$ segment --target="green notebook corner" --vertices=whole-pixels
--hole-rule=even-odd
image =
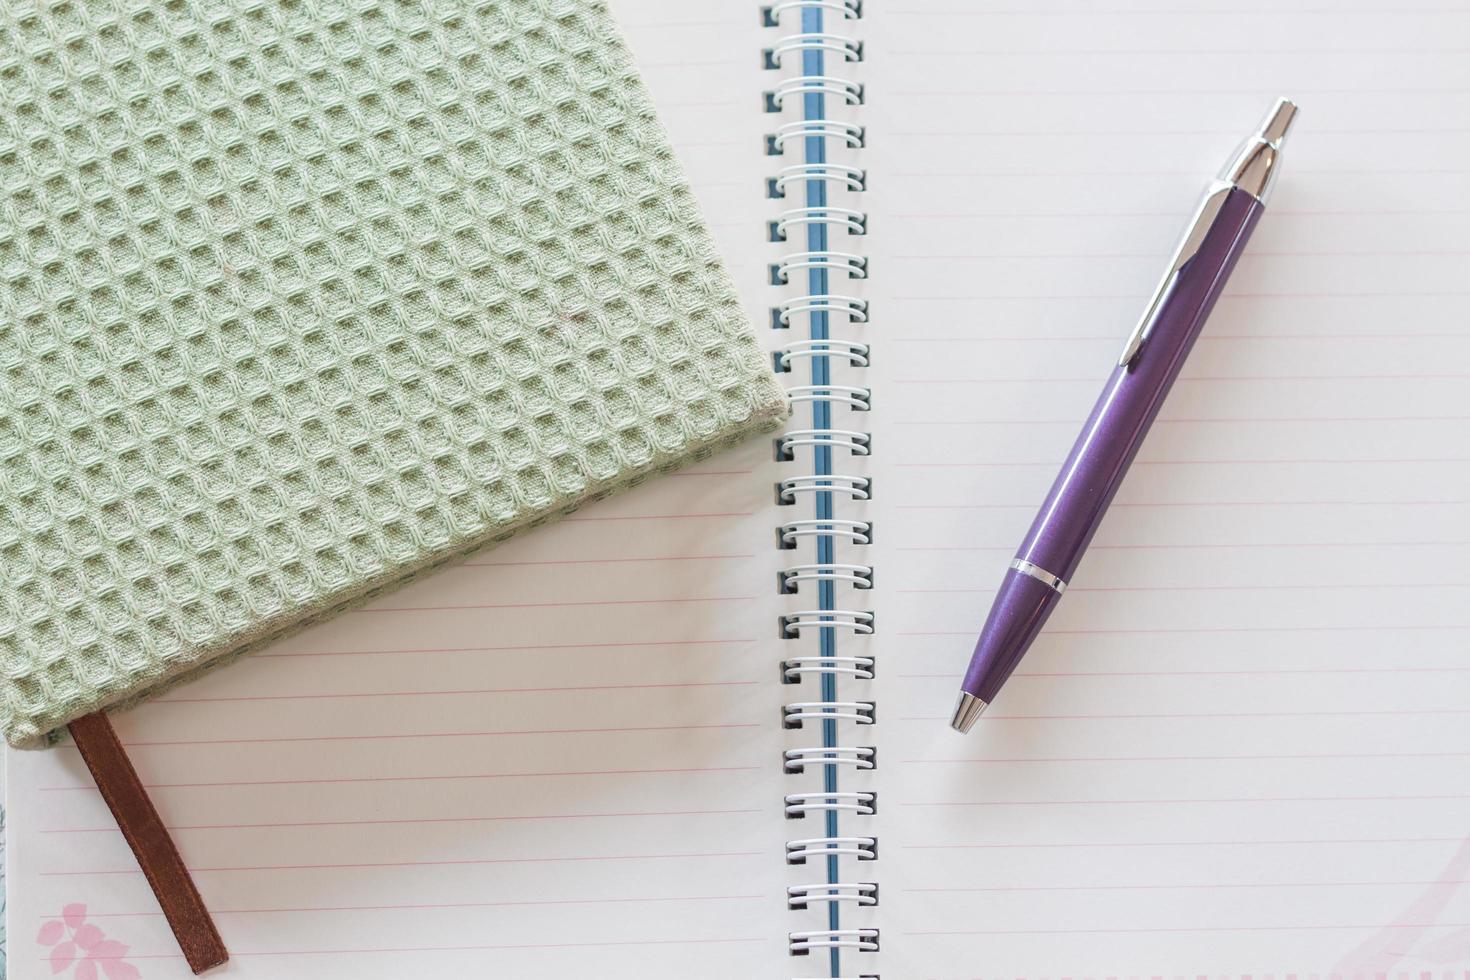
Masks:
[[[24,745],[93,710],[139,699],[445,562],[782,422],[787,409],[620,36],[602,4],[588,0],[376,2],[69,0],[53,4],[0,0],[0,722],[10,743]]]

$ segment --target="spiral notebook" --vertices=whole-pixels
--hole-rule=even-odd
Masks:
[[[422,582],[116,718],[116,725],[218,921],[241,977],[925,977],[1461,975],[1470,960],[1470,416],[1464,394],[1470,375],[1470,6],[865,0],[758,3],[612,0],[661,114],[797,408],[789,432],[673,475]],[[1269,211],[1052,626],[970,738],[948,731],[948,710],[987,601],[1204,182],[1276,94],[1304,107]],[[9,968],[13,976],[184,977],[188,970],[75,751],[9,754]]]

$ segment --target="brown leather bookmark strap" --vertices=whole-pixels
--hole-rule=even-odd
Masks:
[[[189,873],[104,712],[96,712],[73,721],[68,726],[76,745],[149,883],[192,971],[197,974],[227,961],[228,954]]]

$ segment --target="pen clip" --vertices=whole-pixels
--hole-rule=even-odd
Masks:
[[[1225,181],[1216,181],[1210,188],[1200,203],[1184,234],[1149,303],[1130,336],[1118,361],[1119,366],[1129,366],[1136,358],[1146,340],[1166,295],[1181,270],[1198,252],[1203,241],[1234,185]]]

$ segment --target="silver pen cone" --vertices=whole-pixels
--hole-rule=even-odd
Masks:
[[[1298,114],[1298,108],[1294,102],[1282,97],[1276,101],[1258,128],[1232,157],[1221,172],[1220,179],[1228,184],[1246,191],[1264,203],[1268,199],[1279,168],[1282,146]]]
[[[961,691],[955,706],[951,723],[953,729],[963,734],[969,732],[975,723],[988,706],[986,702],[967,692]]]

